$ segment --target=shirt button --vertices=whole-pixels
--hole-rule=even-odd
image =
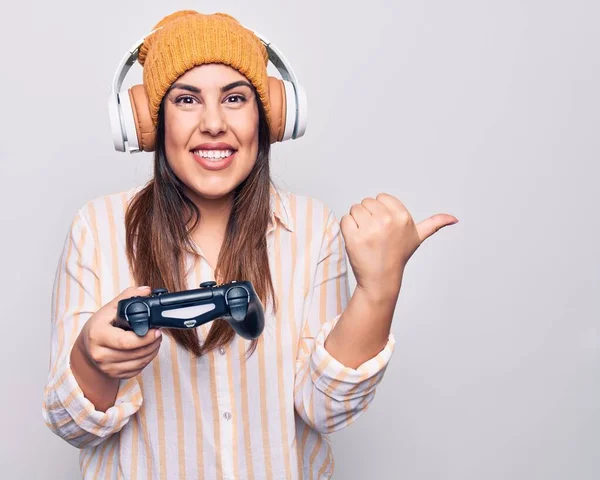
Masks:
[[[224,413],[223,414],[223,418],[228,421],[231,419],[232,415],[230,412],[226,412]]]
[[[223,347],[221,347],[219,348],[219,352],[221,355],[225,355],[226,351],[227,350]]]

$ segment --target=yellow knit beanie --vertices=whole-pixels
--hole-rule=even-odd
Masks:
[[[223,13],[207,15],[191,10],[181,10],[165,17],[153,28],[155,32],[148,36],[140,48],[138,60],[143,67],[143,83],[148,96],[152,123],[156,126],[160,103],[169,88],[176,79],[195,66],[211,63],[221,63],[231,66],[247,78],[256,89],[259,97],[263,104],[268,122],[270,122],[270,107],[267,70],[268,54],[260,39],[251,31],[243,27],[235,18]]]

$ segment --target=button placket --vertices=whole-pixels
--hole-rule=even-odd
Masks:
[[[225,347],[219,347],[214,353],[212,357],[215,367],[215,372],[217,389],[219,417],[220,422],[222,459],[223,471],[223,475],[227,478],[234,478],[233,453],[233,431],[234,425],[231,398],[233,394],[230,390],[228,372],[228,357],[226,356],[227,350]]]

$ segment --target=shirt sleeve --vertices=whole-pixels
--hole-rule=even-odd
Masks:
[[[389,335],[388,341],[382,351],[356,368],[347,367],[331,356],[324,346],[327,337],[339,319],[349,300],[349,290],[346,255],[339,222],[330,210],[327,225],[319,254],[309,307],[299,342],[296,366],[296,375],[294,396],[296,411],[311,427],[322,433],[331,433],[341,429],[353,422],[367,410],[375,395],[376,388],[381,381],[394,349],[395,341],[393,334]]]
[[[73,221],[69,232],[66,238],[56,271],[52,294],[51,317],[51,346],[49,372],[44,394],[42,411],[45,422],[52,432],[78,448],[97,445],[122,428],[142,404],[142,394],[138,381],[134,378],[120,380],[115,404],[104,412],[97,411],[91,401],[85,397],[71,370],[70,363],[70,354],[74,343],[85,322],[101,307],[100,282],[97,251],[91,227],[80,210]]]

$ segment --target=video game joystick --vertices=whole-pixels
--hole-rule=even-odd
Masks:
[[[114,325],[127,330],[132,330],[139,336],[145,336],[150,328],[193,328],[218,318],[222,318],[227,321],[238,335],[249,340],[257,338],[264,330],[264,313],[262,305],[250,281],[234,281],[220,285],[213,281],[202,282],[198,289],[169,293],[167,289],[161,288],[154,289],[148,297],[135,296],[119,301],[117,309],[117,315]]]

